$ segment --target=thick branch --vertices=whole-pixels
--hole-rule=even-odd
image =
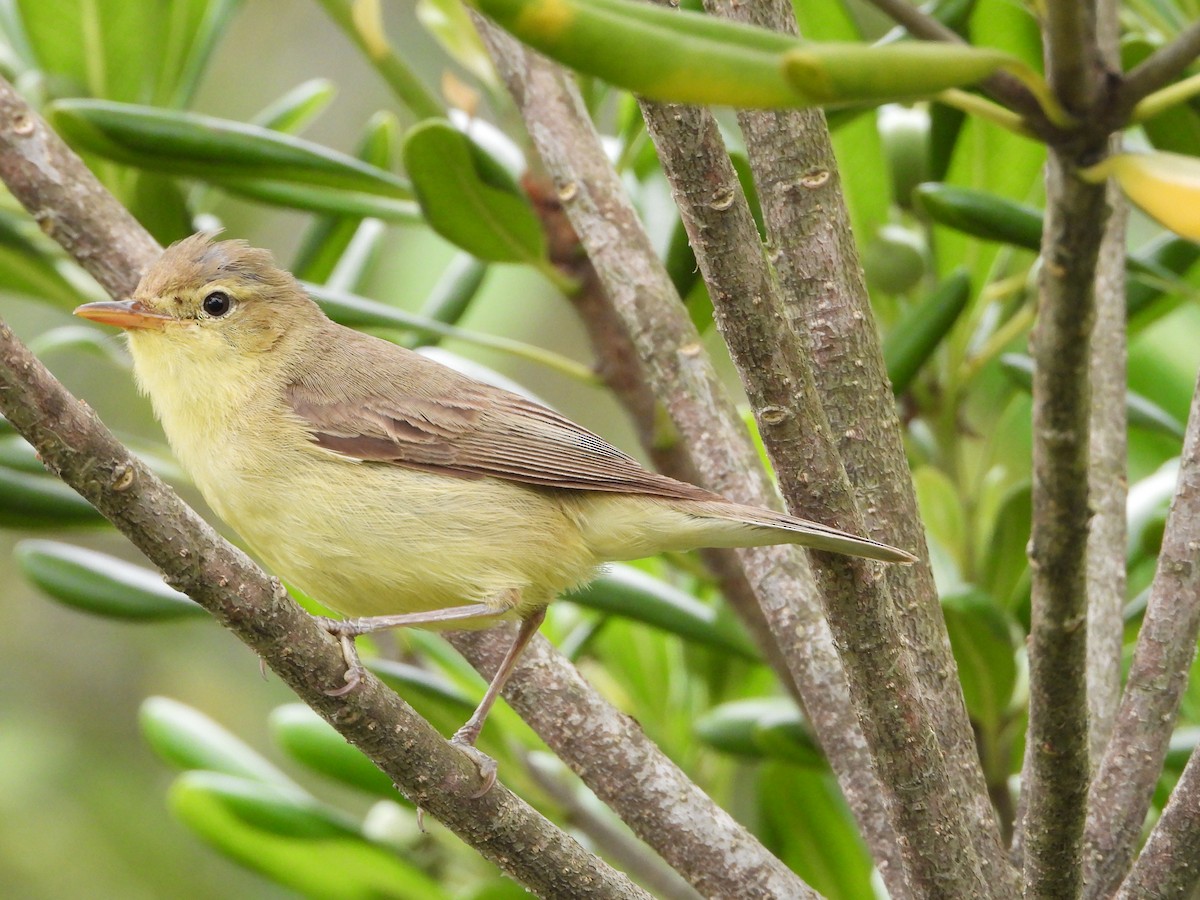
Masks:
[[[1200,886],[1200,754],[1193,752],[1159,820],[1153,829],[1132,870],[1115,896],[1117,900],[1191,900]]]
[[[54,223],[53,233],[114,296],[131,293],[141,272],[160,252],[153,241],[65,146],[26,108],[20,98],[0,80],[0,173],[12,191],[41,221]],[[739,867],[731,867],[731,872],[776,871],[781,894],[803,895],[808,889],[742,829],[717,810],[686,825],[692,838],[740,848]],[[667,793],[667,771],[677,780],[670,787],[673,796],[690,796],[699,791],[642,736],[638,745],[641,756],[658,768],[657,786]],[[557,850],[561,840],[579,852],[578,846],[545,823],[553,835],[538,865],[550,869],[561,863],[564,878],[579,870],[579,862]],[[392,733],[391,718],[371,711],[342,713],[355,728],[367,727],[377,743]],[[553,655],[535,671],[554,685],[576,681],[579,676],[561,656]],[[550,686],[539,691],[539,713],[562,722],[571,718],[562,696]],[[498,827],[483,808],[467,802],[447,824],[463,818],[486,834]],[[592,694],[588,702],[594,728],[615,727],[609,723],[626,718]],[[499,837],[490,837],[498,852],[511,858],[508,864],[518,869],[528,864],[526,848],[505,848]],[[585,770],[594,762],[586,756],[587,741],[578,736],[570,751],[578,769]],[[462,756],[442,742],[440,751],[429,757],[429,763],[462,762]],[[596,765],[601,771],[618,760],[624,760],[623,775],[632,786],[639,783],[622,752]],[[600,865],[599,890],[626,883],[623,877]],[[535,815],[514,798],[505,803],[518,805],[520,814],[508,813],[508,820],[522,822]],[[657,844],[676,842],[677,836],[668,829],[651,836]],[[315,665],[293,649],[286,651],[291,665]],[[441,819],[442,805],[422,802],[422,807]],[[394,747],[405,746],[407,731],[397,727]],[[192,561],[210,556],[207,551],[185,551]],[[357,689],[347,701],[356,703],[338,709],[360,709]],[[626,804],[646,804],[627,788]],[[520,680],[529,692],[537,688],[527,673]],[[510,870],[514,877],[538,891],[536,883]],[[324,685],[340,683],[343,666]],[[433,780],[421,770],[425,783],[440,784],[447,776]],[[700,821],[719,823],[710,830],[697,826]],[[385,768],[403,786],[410,781]],[[243,610],[236,617],[252,621],[254,616]],[[554,746],[554,731],[547,730],[548,742]],[[614,752],[607,744],[600,749],[607,754]],[[189,510],[190,522],[199,522]],[[569,889],[559,896],[574,896]],[[321,693],[325,705],[332,701]],[[312,623],[297,611],[303,622]],[[595,896],[626,896],[618,893]]]
[[[757,229],[713,117],[705,110],[682,106],[642,103],[643,114],[660,155],[713,302],[718,323],[738,367],[787,499],[796,512],[855,531],[864,527],[831,438],[803,344],[786,320],[777,288],[759,243]],[[921,896],[982,896],[986,887],[975,860],[962,809],[937,745],[924,740],[934,729],[893,615],[891,598],[877,566],[845,563],[845,558],[815,555],[812,561],[828,619],[846,668],[850,689],[902,843],[911,888]]]
[[[773,500],[749,438],[700,344],[700,340],[605,155],[569,76],[479,19],[481,31],[525,119],[528,130],[575,229],[604,283],[605,293],[620,316],[645,366],[645,372],[689,450],[701,483],[741,502],[770,506]],[[803,554],[787,547],[739,551],[743,572],[753,585],[793,676],[805,699],[806,710],[830,759],[843,767],[841,785],[858,813],[880,808],[870,792],[877,791],[855,717],[847,698],[844,679]],[[882,834],[888,826],[879,814],[860,818],[867,833]]]
[[[1070,162],[1052,150],[1047,175],[1048,214],[1043,247],[1044,263],[1036,329],[1032,338],[1036,368],[1034,376],[1033,516],[1030,558],[1033,579],[1030,648],[1030,723],[1027,741],[1024,790],[1028,791],[1024,837],[1026,890],[1036,896],[1075,896],[1081,885],[1081,843],[1089,772],[1086,679],[1086,552],[1089,524],[1089,349],[1094,316],[1095,267],[1107,212],[1104,187],[1083,184],[1069,173]]]
[[[1128,869],[1165,756],[1200,634],[1200,573],[1196,549],[1200,544],[1200,382],[1192,402],[1177,488],[1169,513],[1157,569],[1115,729],[1091,791],[1086,837],[1087,897],[1107,897]],[[1176,815],[1185,815],[1188,801],[1183,801]]]
[[[402,792],[514,878],[541,897],[647,897],[624,876],[590,854],[499,783],[481,798],[472,797],[479,780],[474,762],[454,748],[389,689],[371,675],[348,697],[332,697],[326,691],[342,682],[346,664],[336,642],[273,581],[240,552],[223,540],[107,431],[92,412],[73,398],[0,322],[0,411],[38,451],[45,465],[88,500],[165,573],[169,582],[192,597],[257,653],[309,705],[393,779]]]
[[[1128,73],[1119,89],[1117,102],[1118,108],[1127,113],[1148,95],[1170,84],[1190,66],[1200,54],[1200,22],[1196,22],[1183,31],[1175,40],[1161,48]]]
[[[852,481],[859,509],[864,512],[867,533],[912,549],[924,547],[924,533],[877,335],[824,118],[819,111],[746,111],[738,113],[767,224],[770,259],[778,278],[790,327],[769,342],[798,339],[796,354],[811,353],[813,376],[841,458]],[[1002,896],[1016,896],[1017,884],[1000,839],[963,701],[930,566],[919,564],[909,568],[889,567],[884,574],[895,608],[905,610],[899,620],[914,658],[919,685],[929,702],[934,724],[991,890]],[[711,2],[718,12],[748,23],[783,31],[796,30],[790,3],[761,0],[751,3]],[[779,471],[806,471],[799,444],[780,432],[776,450],[785,456],[776,464]],[[773,428],[763,427],[764,440],[771,444]]]

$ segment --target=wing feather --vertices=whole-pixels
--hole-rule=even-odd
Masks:
[[[641,494],[687,500],[714,500],[716,494],[650,471],[608,442],[552,410],[513,393],[479,383],[433,361],[388,344],[387,364],[361,373],[352,364],[337,385],[314,386],[299,379],[288,385],[285,398],[320,447],[358,460],[413,468],[464,478],[494,477],[551,488]]]

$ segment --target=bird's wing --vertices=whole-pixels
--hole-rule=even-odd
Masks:
[[[434,377],[420,380],[408,393],[387,378],[366,388],[361,380],[352,389],[342,385],[333,397],[328,390],[318,392],[297,381],[288,387],[287,396],[294,413],[304,422],[317,446],[351,458],[424,470],[459,477],[474,478],[488,476],[552,488],[640,494],[687,500],[715,500],[717,496],[696,486],[653,473],[611,444],[552,410],[520,396],[474,381],[419,357],[412,362]]]

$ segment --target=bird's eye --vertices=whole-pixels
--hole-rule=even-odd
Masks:
[[[233,305],[232,298],[226,293],[222,291],[214,291],[205,296],[202,302],[202,307],[205,313],[213,317],[220,317],[226,315],[231,309]]]

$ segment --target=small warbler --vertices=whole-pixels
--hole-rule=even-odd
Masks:
[[[265,250],[199,233],[172,245],[143,277],[131,300],[84,304],[77,315],[127,330],[138,385],[148,395],[174,452],[209,504],[277,574],[350,620],[322,622],[342,643],[347,662],[346,683],[330,693],[350,691],[363,673],[352,643],[356,635],[398,626],[485,627],[507,618],[521,619],[518,636],[473,716],[453,738],[470,748],[522,650],[556,595],[590,581],[603,563],[701,547],[743,547],[788,543],[885,561],[913,562],[914,556],[882,543],[799,518],[731,502],[706,490],[650,471],[606,441],[540,404],[460,374],[409,350],[333,323]],[[480,762],[487,790],[495,768]]]

